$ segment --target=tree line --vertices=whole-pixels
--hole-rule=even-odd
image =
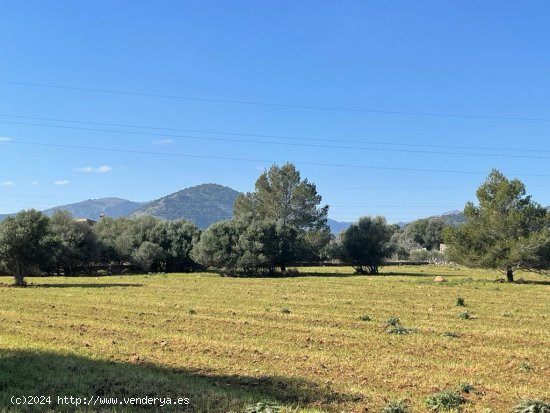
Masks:
[[[439,218],[418,220],[404,228],[388,224],[384,217],[363,217],[336,237],[331,234],[327,223],[328,205],[323,205],[315,185],[302,177],[293,164],[288,163],[282,166],[274,165],[259,176],[253,192],[241,195],[235,202],[233,219],[215,223],[202,232],[192,223],[184,220],[166,221],[150,217],[132,219],[103,217],[94,225],[77,221],[67,211],[56,211],[50,219],[37,210],[23,211],[0,222],[0,269],[14,276],[16,285],[24,285],[24,276],[34,274],[63,275],[83,275],[104,272],[182,272],[211,268],[228,275],[271,275],[289,273],[288,266],[335,260],[354,267],[358,274],[376,274],[385,260],[392,256],[398,259],[409,259],[417,253],[436,254],[442,241],[448,244],[448,258],[467,265],[504,269],[509,281],[513,281],[513,271],[519,268],[538,270],[547,269],[550,256],[549,212],[526,196],[523,184],[516,180],[509,181],[499,171],[493,171],[478,190],[479,207],[469,202],[465,209],[467,223],[456,227],[447,225]]]

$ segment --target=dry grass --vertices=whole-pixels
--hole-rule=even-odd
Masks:
[[[508,412],[522,398],[550,398],[550,282],[544,277],[520,275],[538,284],[509,285],[492,283],[498,274],[494,272],[431,266],[383,268],[380,276],[353,276],[351,268],[301,268],[310,276],[290,278],[221,278],[212,274],[161,275],[88,278],[30,278],[30,288],[0,287],[0,410],[17,411],[8,401],[13,393],[81,396],[98,393],[139,397],[145,395],[190,397],[192,412],[242,412],[247,405],[266,400],[278,402],[287,411],[379,412],[388,400],[405,400],[414,412],[427,411],[423,400],[434,392],[455,387],[462,382],[472,383],[478,392],[469,396],[464,412],[480,412],[489,407],[495,412]],[[388,334],[383,322],[397,316],[405,327],[417,329],[413,335]],[[456,299],[463,296],[473,319],[460,320]],[[435,275],[445,275],[447,283],[433,283]],[[443,332],[456,332],[459,338],[445,337]],[[358,318],[367,313],[372,320],[366,323]],[[0,277],[0,284],[12,282],[9,278]],[[531,370],[520,369],[527,362]]]

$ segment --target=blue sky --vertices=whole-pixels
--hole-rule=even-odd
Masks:
[[[189,186],[212,182],[249,192],[261,171],[273,163],[295,162],[303,176],[316,184],[334,219],[352,221],[363,215],[385,215],[390,222],[406,221],[463,207],[466,201],[475,199],[475,190],[493,167],[522,180],[536,201],[550,206],[549,182],[550,56],[548,52],[550,3],[543,1],[435,1],[276,1],[147,1],[5,1],[0,16],[0,214],[27,208],[43,208],[93,198],[116,196],[138,201],[150,200]],[[102,92],[82,89],[112,90],[137,94]],[[280,104],[276,105],[241,104],[235,101]],[[73,146],[122,150],[117,151],[77,148]]]

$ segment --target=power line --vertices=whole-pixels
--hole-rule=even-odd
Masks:
[[[101,151],[117,153],[126,153],[146,155],[165,156],[182,158],[220,160],[246,162],[255,162],[277,164],[283,163],[287,161],[250,158],[230,157],[223,156],[203,155],[149,151],[128,149],[122,149],[91,146],[60,144],[31,141],[17,140],[8,140],[1,143],[10,144],[34,145],[37,146],[84,150]],[[342,164],[301,161],[293,162],[300,165],[326,167],[359,169],[378,170],[387,170],[409,172],[441,173],[458,174],[486,175],[487,172],[459,170],[432,169],[424,168],[408,168],[377,166],[354,164]],[[510,173],[515,176],[538,177],[550,177],[550,174],[540,174]]]
[[[330,138],[311,138],[295,136],[290,136],[270,134],[244,133],[239,132],[217,131],[177,128],[139,125],[123,123],[115,123],[86,121],[67,119],[27,116],[0,113],[0,117],[59,122],[81,124],[95,125],[157,130],[186,132],[207,134],[272,138],[286,140],[317,141],[325,142],[348,143],[371,144],[393,146],[418,147],[452,149],[471,150],[489,150],[502,151],[525,152],[550,152],[550,150],[515,148],[483,147],[469,146],[442,145],[409,143],[401,143],[365,140]],[[166,134],[161,134],[161,136],[166,136]],[[27,123],[19,123],[25,125]]]
[[[0,120],[0,123],[65,129],[113,133],[133,135],[164,137],[190,139],[194,140],[248,143],[267,145],[306,147],[333,149],[358,150],[381,152],[439,155],[469,156],[482,157],[512,158],[531,159],[550,159],[550,156],[533,155],[495,154],[479,153],[471,153],[443,151],[434,151],[405,149],[373,148],[348,146],[324,145],[300,143],[287,143],[268,141],[262,141],[246,139],[237,139],[213,137],[207,137],[147,132],[125,131],[110,129],[84,127],[55,125]]]
[[[316,110],[380,114],[387,115],[417,116],[432,117],[458,118],[471,119],[505,120],[518,121],[531,121],[550,122],[550,119],[546,118],[514,116],[483,115],[430,112],[398,111],[364,108],[306,105],[268,102],[241,100],[210,98],[184,96],[155,93],[127,91],[108,89],[69,86],[56,84],[50,84],[4,80],[0,80],[0,83],[20,86],[50,88],[83,92],[87,92],[133,96],[152,97],[179,100],[242,105]]]

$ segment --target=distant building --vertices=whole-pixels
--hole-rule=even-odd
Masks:
[[[442,254],[443,253],[445,252],[447,248],[446,244],[442,243],[439,246],[439,250]]]
[[[84,223],[90,226],[94,226],[92,225],[96,224],[96,221],[90,219],[84,218],[77,218],[76,217],[75,222],[82,223]]]

